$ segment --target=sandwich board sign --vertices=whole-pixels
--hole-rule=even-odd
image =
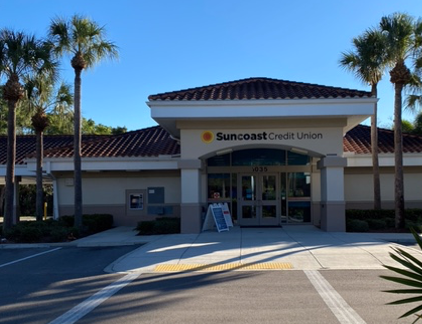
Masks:
[[[219,205],[222,207],[224,216],[228,227],[233,227],[233,224],[229,208],[227,203],[223,203]]]
[[[215,226],[219,232],[225,231],[229,231],[229,229],[224,212],[223,213],[223,208],[222,206],[217,204],[212,204],[214,205],[209,205],[204,223],[202,230],[203,231],[211,229]]]

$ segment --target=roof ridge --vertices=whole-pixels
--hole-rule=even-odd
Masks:
[[[160,100],[208,100],[257,99],[290,99],[305,98],[309,99],[313,98],[360,97],[373,97],[370,91],[359,90],[309,83],[262,77],[251,77],[232,81],[216,83],[203,86],[155,94],[148,97],[149,101]],[[268,86],[263,87],[261,83],[268,83]],[[244,85],[251,85],[245,89]]]

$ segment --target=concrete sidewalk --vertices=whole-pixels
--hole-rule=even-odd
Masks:
[[[282,228],[245,228],[235,227],[226,232],[207,231],[197,234],[183,234],[138,236],[132,227],[119,227],[71,242],[47,244],[0,244],[0,248],[19,248],[61,246],[92,247],[130,245],[142,245],[137,249],[115,261],[104,270],[108,272],[125,272],[138,271],[145,272],[162,271],[166,272],[190,270],[277,270],[282,269],[305,270],[340,269],[384,269],[383,264],[399,266],[389,255],[392,246],[399,246],[422,260],[422,254],[411,234],[377,233],[353,233],[325,232],[311,225],[287,225]]]
[[[383,264],[399,266],[389,255],[392,246],[399,246],[422,260],[422,255],[411,234],[369,233],[341,233],[325,232],[313,226],[301,225],[292,225],[281,228],[245,228],[235,227],[226,232],[219,233],[215,231],[203,232],[199,234],[180,234],[156,236],[135,236],[125,228],[117,228],[80,241],[77,246],[85,246],[102,245],[104,241],[135,244],[142,242],[146,244],[115,261],[104,270],[108,272],[123,272],[138,271],[145,272],[162,271],[166,272],[190,270],[253,270],[257,269],[266,270],[284,269],[303,270],[339,269],[384,269]]]

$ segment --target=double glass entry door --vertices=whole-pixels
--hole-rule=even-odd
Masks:
[[[278,183],[279,185],[278,175],[265,173],[266,174],[240,174],[238,186],[241,190],[238,202],[238,213],[240,225],[253,226],[275,226],[280,224],[280,213],[278,209],[280,204],[278,202],[279,193]]]

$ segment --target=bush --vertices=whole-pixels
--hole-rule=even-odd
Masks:
[[[137,227],[134,229],[139,232],[138,235],[152,235],[154,232],[154,228],[156,221],[140,221],[139,223],[138,221]]]
[[[88,235],[103,231],[112,228],[113,222],[113,216],[111,215],[93,214],[95,215],[83,215],[83,223],[84,227],[81,232],[78,228],[73,227],[74,220],[73,216],[62,216],[58,221],[50,219],[45,221],[25,221],[13,226],[2,234],[9,241],[20,243],[49,242],[62,242],[68,240],[69,236],[73,238],[77,238],[81,236]]]
[[[108,214],[92,214],[88,215],[83,215],[82,222],[83,227],[85,232],[89,234],[92,234],[107,230],[112,228],[114,220],[112,215]],[[59,220],[61,225],[69,228],[74,227],[74,216],[62,216]]]
[[[91,233],[96,233],[110,229],[113,227],[113,216],[109,214],[93,214],[91,215],[83,215],[83,219],[82,221],[83,225],[87,227],[87,230]]]
[[[379,230],[386,229],[387,227],[387,222],[383,219],[368,219],[367,222],[370,230]]]
[[[346,222],[346,230],[349,232],[368,232],[369,230],[369,226],[367,222],[362,220],[356,219],[352,219]]]
[[[35,226],[28,226],[26,227],[22,227],[20,234],[19,241],[25,243],[30,243],[39,242],[43,237],[43,231],[39,228]]]
[[[146,235],[169,234],[173,234],[180,233],[180,218],[168,217],[162,217],[152,221],[144,221],[138,222],[137,227],[134,229],[139,232],[138,235]]]
[[[62,242],[67,240],[70,233],[69,229],[62,227],[56,227],[52,229],[50,233],[50,238],[52,242]]]

